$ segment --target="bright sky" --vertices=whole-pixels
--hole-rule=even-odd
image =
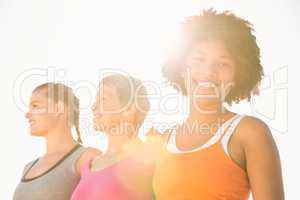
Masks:
[[[27,122],[24,117],[31,90],[39,84],[48,81],[60,81],[72,86],[81,100],[81,125],[85,144],[105,150],[105,137],[95,134],[90,124],[90,108],[101,71],[106,68],[113,70],[120,68],[125,72],[129,73],[147,82],[148,88],[154,94],[151,98],[152,110],[146,121],[145,130],[153,125],[159,128],[159,122],[166,122],[170,124],[180,122],[187,113],[187,109],[184,105],[185,99],[176,96],[162,101],[167,95],[177,94],[164,83],[160,73],[161,68],[160,64],[164,58],[169,47],[175,46],[176,28],[179,22],[186,16],[195,14],[204,8],[213,7],[219,11],[229,10],[253,23],[261,50],[263,64],[265,68],[266,77],[261,87],[261,95],[249,103],[244,102],[239,105],[234,105],[231,109],[238,112],[256,116],[265,121],[271,128],[280,152],[282,161],[286,195],[286,199],[295,199],[298,193],[295,182],[299,180],[299,173],[300,161],[296,157],[300,152],[297,147],[299,139],[296,126],[291,123],[296,111],[291,107],[296,105],[297,94],[290,92],[296,90],[297,73],[292,72],[300,63],[296,56],[297,49],[295,44],[300,40],[296,38],[300,33],[300,28],[296,26],[300,19],[299,10],[300,6],[297,0],[281,1],[238,1],[162,0],[158,1],[134,0],[121,1],[113,0],[90,1],[66,0],[54,0],[50,1],[30,0],[26,1],[16,0],[0,0],[0,46],[1,88],[4,100],[1,101],[2,121],[2,129],[1,152],[2,164],[0,174],[1,180],[0,199],[11,199],[14,190],[20,178],[23,167],[28,162],[44,153],[44,139],[30,137]],[[161,112],[162,106],[167,113]],[[289,97],[287,91],[289,81]]]

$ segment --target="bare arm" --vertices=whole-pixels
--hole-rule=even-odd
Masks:
[[[98,149],[89,147],[80,157],[76,162],[76,171],[80,176],[81,174],[81,169],[83,165],[87,162],[88,162],[92,161],[95,157],[100,156],[102,153]]]
[[[251,188],[253,195],[253,200],[284,200],[284,195],[280,159],[279,154],[274,140],[268,126],[261,121],[255,118],[251,117],[247,117],[244,121],[243,132],[243,143],[246,160],[246,166]]]

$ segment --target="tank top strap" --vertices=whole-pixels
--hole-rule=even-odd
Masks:
[[[170,131],[168,139],[166,145],[167,149],[172,152],[182,153],[193,152],[200,150],[201,150],[210,146],[217,143],[222,140],[223,135],[230,127],[240,116],[238,113],[231,118],[226,121],[220,126],[212,137],[204,144],[199,147],[189,151],[181,151],[177,149],[176,142],[176,130],[177,126],[173,127]]]
[[[83,146],[79,145],[77,145],[79,146],[75,148],[77,149],[75,149],[70,153],[69,154],[67,157],[66,161],[71,163],[75,163],[80,156],[88,149]]]
[[[69,153],[66,159],[64,160],[63,165],[66,166],[70,166],[73,172],[75,173],[76,165],[77,160],[80,158],[83,153],[88,149],[81,145],[78,145],[73,151]]]
[[[218,140],[221,141],[226,138],[230,137],[234,132],[235,129],[241,120],[244,116],[244,115],[237,114],[234,118],[230,123],[228,127],[227,127],[221,135],[220,139]]]
[[[246,115],[238,115],[231,123],[229,126],[222,135],[219,140],[219,141],[223,147],[224,150],[227,155],[228,155],[228,144],[230,139],[234,133],[236,128],[240,122],[245,116]]]
[[[33,166],[38,162],[39,158],[38,158],[34,160],[33,160],[26,164],[26,166],[25,166],[22,174],[22,178],[20,179],[24,179],[24,178]]]
[[[83,177],[87,175],[90,171],[91,162],[93,161],[89,161],[85,162],[82,166],[80,172],[81,170],[81,177]]]

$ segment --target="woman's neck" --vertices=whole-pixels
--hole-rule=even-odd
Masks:
[[[189,122],[190,121],[205,122],[209,122],[217,120],[228,114],[229,111],[220,103],[207,103],[206,105],[202,104],[194,106],[191,104],[190,108],[190,113],[188,117]]]
[[[106,152],[105,155],[109,155],[122,154],[125,152],[125,144],[129,142],[129,138],[122,136],[109,136],[108,139],[108,147]]]
[[[113,156],[114,155],[122,155],[130,153],[131,149],[131,145],[132,147],[136,142],[135,135],[137,134],[130,132],[132,133],[130,133],[126,131],[121,131],[117,134],[107,134],[108,136],[108,147],[106,152],[105,155]]]
[[[46,138],[46,154],[56,154],[65,153],[69,151],[77,144],[78,144],[73,138],[71,133],[71,129],[64,130],[58,129],[52,131],[47,133]]]

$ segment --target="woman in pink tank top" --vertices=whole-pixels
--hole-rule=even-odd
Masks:
[[[138,130],[144,119],[149,109],[149,102],[146,96],[146,90],[141,81],[132,77],[116,74],[105,77],[100,83],[99,90],[93,107],[94,121],[94,128],[98,131],[104,132],[108,138],[109,143],[107,151],[102,155],[89,162],[85,163],[81,171],[82,175],[81,180],[74,192],[71,199],[74,200],[97,200],[101,199],[118,200],[148,200],[152,199],[152,178],[154,166],[149,154],[148,149],[137,137]]]

